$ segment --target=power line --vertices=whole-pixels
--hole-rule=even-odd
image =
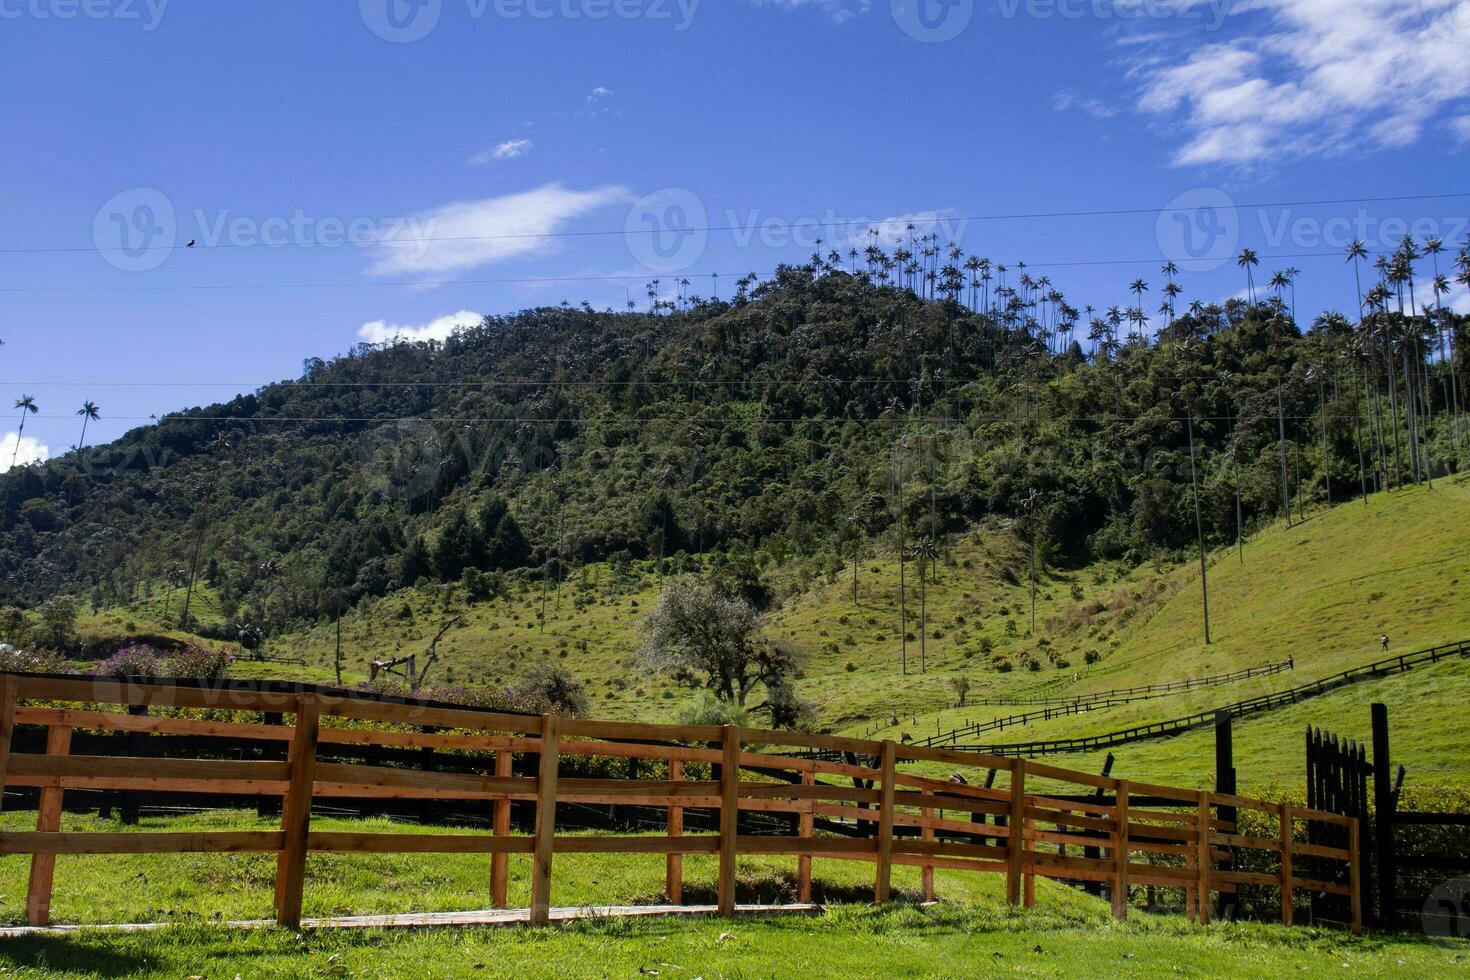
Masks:
[[[908,219],[853,219],[847,220],[799,219],[788,224],[788,228],[841,228],[863,226],[875,228],[893,225],[900,221],[920,227],[946,222],[974,222],[1092,217],[1110,217],[1158,214],[1181,209],[1164,207],[1098,209],[949,216],[936,211],[927,212],[936,217],[916,221]],[[682,228],[618,229],[463,236],[433,236],[375,239],[340,244],[355,247],[375,247],[443,242],[533,240],[661,234],[669,232],[700,233],[749,231],[748,227],[736,225],[708,225]],[[305,242],[197,242],[193,245],[110,246],[0,247],[0,254],[29,254],[125,251],[131,253],[210,249],[340,247],[338,243]],[[1470,197],[1470,192],[1457,192],[1241,204],[1233,205],[1235,210],[1326,206],[1430,200]]]
[[[656,280],[685,278],[696,280],[732,274],[713,272],[698,273],[675,270],[662,272],[652,271],[646,273],[543,277],[515,277],[484,279],[353,280],[333,282],[229,283],[181,283],[157,285],[51,286],[0,286],[0,293],[38,293],[157,292],[205,290],[379,288],[485,285],[552,285],[591,282],[646,282]],[[1131,266],[1155,264],[1170,257],[1162,254],[1145,258],[1033,262],[1026,262],[1027,269]],[[1343,253],[1335,251],[1279,253],[1257,257],[1263,261],[1333,258],[1341,259]],[[777,271],[751,272],[757,278],[770,279],[777,275]],[[1223,266],[1234,257],[1213,256],[1205,259],[1218,259]],[[892,289],[907,288],[896,284],[888,284]],[[647,315],[642,311],[628,315]]]

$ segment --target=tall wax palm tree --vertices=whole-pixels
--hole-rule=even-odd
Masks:
[[[917,542],[915,547],[916,555],[920,563],[919,579],[920,583],[920,674],[926,673],[927,604],[927,586],[924,571],[926,564],[931,568],[931,578],[933,574],[932,570],[937,551],[933,538],[927,535]]]
[[[1142,294],[1150,289],[1148,283],[1140,278],[1134,280],[1129,287],[1129,291],[1135,295],[1135,309],[1142,314]],[[1146,325],[1146,316],[1141,316],[1136,321],[1138,332],[1138,339],[1141,345],[1145,342],[1144,332]]]
[[[83,406],[75,413],[83,419],[81,437],[77,446],[78,451],[84,447],[86,430],[89,421],[95,421],[100,419],[100,411],[97,405],[89,400],[83,402]]]
[[[1207,565],[1205,547],[1203,538],[1201,513],[1195,456],[1195,448],[1191,413],[1187,419],[1190,460],[1190,470],[1198,545],[1201,576],[1204,641],[1207,646],[1211,643],[1209,605],[1208,600]]]
[[[1036,573],[1037,535],[1035,509],[1040,499],[1040,493],[1033,488],[1021,502],[1023,510],[1026,514],[1030,533],[1030,557],[1029,568],[1031,613],[1030,614],[1030,635],[1035,635],[1036,606]]]
[[[1363,294],[1360,275],[1360,261],[1368,255],[1364,242],[1355,239],[1347,248],[1347,260],[1353,264],[1355,277],[1355,281],[1358,303],[1358,316],[1360,320],[1363,316]]]
[[[39,410],[32,395],[26,394],[14,402],[14,408],[20,410],[20,422],[15,449],[13,453],[11,468],[15,468],[23,435],[25,423],[29,414],[36,414]]]
[[[1253,275],[1253,268],[1259,265],[1259,258],[1254,250],[1247,248],[1242,250],[1237,258],[1237,266],[1245,269],[1247,277],[1249,302],[1253,307],[1256,303]]]

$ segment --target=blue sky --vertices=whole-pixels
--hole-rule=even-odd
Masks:
[[[1338,256],[1347,238],[1386,248],[1405,232],[1464,243],[1470,196],[1368,201],[1364,199],[1470,192],[1470,3],[1465,0],[648,0],[333,0],[317,3],[179,0],[0,0],[0,328],[0,407],[33,393],[42,410],[27,423],[21,458],[61,453],[77,439],[76,406],[89,397],[103,408],[87,440],[110,439],[152,415],[216,400],[298,372],[303,357],[332,355],[363,339],[441,334],[468,317],[564,300],[620,308],[653,277],[708,295],[716,271],[726,296],[739,275],[807,258],[813,234],[830,240],[915,221],[979,254],[1049,276],[1075,306],[1130,305],[1126,285],[1140,275],[1158,288],[1166,257],[1182,264],[1185,299],[1223,300],[1245,286],[1228,255],[1244,245],[1260,251],[1263,271],[1297,265],[1302,314],[1354,305],[1351,271]],[[737,230],[657,235],[661,223]],[[1091,211],[1133,212],[1059,217],[999,217]],[[14,434],[0,444],[0,468],[10,465]]]

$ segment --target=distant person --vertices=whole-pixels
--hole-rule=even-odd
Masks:
[[[1381,638],[1381,648],[1383,652],[1387,652],[1389,650],[1390,640],[1389,635],[1385,634]]]

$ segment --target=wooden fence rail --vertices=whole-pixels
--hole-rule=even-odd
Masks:
[[[53,676],[0,674],[0,793],[8,786],[41,789],[36,831],[0,833],[0,853],[33,855],[26,910],[31,925],[47,925],[58,854],[205,853],[276,853],[275,919],[292,928],[301,924],[307,860],[312,852],[489,855],[487,886],[492,906],[506,906],[509,855],[531,858],[530,921],[544,925],[551,917],[554,860],[558,854],[646,854],[664,859],[669,901],[681,903],[684,854],[718,856],[718,912],[736,913],[736,865],[742,854],[796,857],[799,896],[810,901],[813,858],[871,862],[877,902],[890,899],[894,866],[920,867],[925,899],[932,899],[934,868],[1003,875],[1009,902],[1031,905],[1036,877],[1111,885],[1114,914],[1128,915],[1130,888],[1178,889],[1190,914],[1207,922],[1213,895],[1259,886],[1279,888],[1283,921],[1290,922],[1297,890],[1325,891],[1353,898],[1353,927],[1359,929],[1357,820],[1224,794],[1125,781],[1012,758],[859,739],[734,727],[658,725],[516,715],[404,702],[380,702],[322,689],[129,683]],[[165,833],[62,832],[61,795],[76,788],[269,797],[282,801],[279,831]],[[311,829],[312,800],[323,797],[482,801],[493,814],[492,833],[439,834],[318,832]],[[77,729],[107,732],[156,732],[287,745],[285,761],[102,757],[70,754],[71,733]],[[558,836],[557,805],[565,802],[666,808],[667,834],[640,836]],[[478,771],[434,772],[409,766],[331,762],[331,745],[437,748],[482,760]],[[647,760],[636,779],[561,777],[561,760],[572,756]],[[1220,816],[1234,808],[1275,815],[1276,835],[1246,838]],[[791,830],[783,835],[741,834],[741,812],[788,815]],[[1237,872],[1224,865],[1243,848],[1278,855],[1278,872]],[[1345,827],[1352,842],[1343,849],[1298,840],[1316,823]],[[1297,854],[1343,865],[1331,881],[1301,878],[1293,871]],[[10,752],[16,726],[41,726],[48,732],[43,753]],[[96,705],[210,709],[211,718],[141,716]],[[717,835],[685,835],[684,814],[690,807],[718,812]],[[511,835],[511,803],[535,806],[531,836]],[[867,829],[865,837],[818,833],[817,817]],[[797,749],[843,752],[847,761],[835,762],[786,754]],[[515,755],[535,759],[534,775],[513,775]],[[258,717],[289,716],[292,724],[261,724]]]

